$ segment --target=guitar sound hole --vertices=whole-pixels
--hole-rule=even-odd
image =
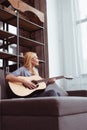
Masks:
[[[37,84],[36,87],[39,87],[39,84]]]
[[[37,88],[39,85],[37,81],[33,80],[32,82],[36,85]]]

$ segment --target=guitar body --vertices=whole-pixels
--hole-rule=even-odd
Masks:
[[[38,90],[42,90],[46,88],[46,83],[44,83],[50,79],[54,79],[52,78],[43,79],[39,76],[34,75],[34,76],[27,77],[19,76],[18,75],[19,78],[24,79],[24,77],[27,81],[31,81],[36,84],[37,82],[38,85],[39,86],[33,89],[30,89],[26,87],[21,83],[17,82],[8,82],[9,84],[9,86],[12,92],[16,95],[22,97],[27,96],[31,94],[35,91]],[[74,78],[70,77],[58,76],[53,78],[57,79],[55,80],[59,79],[63,79],[63,78],[71,80]],[[34,81],[36,82],[33,82]]]
[[[38,87],[34,89],[30,89],[25,87],[22,83],[16,82],[8,82],[9,84],[9,86],[12,92],[16,95],[22,97],[30,95],[32,93],[37,90],[41,90],[46,88],[46,84],[47,83],[43,82],[38,83]],[[24,79],[25,78],[27,80],[31,81],[35,80],[36,81],[41,80],[43,79],[39,76],[32,76],[28,77],[18,76],[19,78]]]

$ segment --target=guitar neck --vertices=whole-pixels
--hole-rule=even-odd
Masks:
[[[55,77],[43,79],[37,81],[38,83],[43,82],[47,82],[47,81],[52,79],[56,79],[56,80],[65,78],[66,79],[73,79],[71,78],[70,78],[62,76],[57,76]]]

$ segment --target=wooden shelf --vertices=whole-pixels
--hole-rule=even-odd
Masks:
[[[6,31],[2,30],[0,30],[0,39],[2,40],[6,40],[14,36],[15,36],[15,35]]]
[[[15,54],[11,54],[7,52],[8,53],[0,51],[0,58],[3,59],[7,59],[7,60],[16,62],[17,60],[17,55]],[[19,55],[19,60],[22,64],[24,57]],[[44,63],[45,61],[44,60],[40,60],[40,63]]]
[[[17,17],[16,13],[12,10],[0,5],[0,21],[2,21],[8,23],[9,23],[10,20],[12,22],[12,26],[13,25],[17,26]]]
[[[17,13],[14,12],[16,11],[13,11],[5,7],[1,6],[0,7],[0,20],[16,27],[17,27]],[[30,21],[24,18],[23,18],[22,14],[19,18],[19,22],[20,26],[19,27],[27,31],[31,31],[29,32],[33,31],[36,31],[43,28],[43,26],[41,26]]]
[[[35,46],[33,47],[39,46],[43,46],[44,44],[40,42],[30,39],[20,36],[19,37],[19,45],[23,47],[30,47]],[[13,36],[15,37],[11,37],[10,39],[7,40],[11,43],[9,44],[17,44],[17,36]]]
[[[42,29],[44,29],[44,27],[36,24],[30,21],[28,21],[28,20],[21,17],[20,16],[19,22],[19,24],[20,22],[19,27],[27,31],[31,32],[36,31]]]
[[[9,61],[12,61],[17,62],[17,55],[16,54],[12,54],[0,51],[0,59],[5,59]],[[19,58],[20,62],[23,62],[23,57],[19,55]]]
[[[20,0],[15,0],[17,1],[13,0],[8,0],[12,6],[14,8],[20,12],[25,13],[26,12],[30,12],[36,16],[37,16],[40,21],[43,22],[44,22],[44,13],[40,11],[26,3]]]
[[[20,0],[9,0],[10,1],[15,5],[6,7],[2,5],[0,5],[0,20],[2,27],[3,25],[3,30],[1,27],[0,34],[0,59],[2,59],[2,69],[3,67],[6,71],[6,66],[9,66],[11,72],[17,68],[20,68],[18,67],[23,65],[24,56],[18,54],[22,53],[25,54],[25,52],[30,51],[35,51],[40,59],[40,69],[39,71],[41,76],[42,74],[44,78],[45,76],[45,72],[47,72],[48,71],[47,61],[45,54],[45,51],[47,51],[46,46],[47,42],[47,38],[46,33],[47,35],[46,16],[45,5],[43,5],[43,3],[46,4],[43,2],[38,0],[38,2],[35,0],[33,1],[33,5],[30,3],[32,3],[30,0],[27,5],[26,3]],[[10,32],[10,28],[9,24],[10,25],[14,26],[17,32],[16,31],[16,35],[14,32]],[[10,52],[10,47],[12,50],[12,52]],[[6,51],[1,51],[3,50],[8,50]],[[17,1],[20,1],[20,4],[19,2]],[[40,8],[41,10],[41,11],[39,10]],[[14,52],[14,54],[11,53]],[[13,62],[9,62],[9,61],[11,61]],[[9,63],[10,63],[12,64],[10,65]],[[33,8],[36,7],[38,8]],[[30,6],[31,4],[32,6]],[[17,9],[16,7],[17,5]],[[18,5],[17,3],[18,2]],[[22,5],[24,6],[21,6]],[[46,53],[47,55],[47,52]],[[46,75],[47,77],[47,74]]]
[[[8,53],[0,51],[0,58],[3,59],[9,59],[7,60],[13,59],[17,57],[17,55],[15,55]]]
[[[19,36],[19,45],[24,47],[28,47],[31,46],[29,47],[34,46],[42,46],[45,44],[31,39],[26,38],[22,36]],[[1,40],[5,40],[8,41],[8,45],[13,44],[17,44],[17,36],[14,34],[10,33],[6,31],[0,30],[0,38]]]

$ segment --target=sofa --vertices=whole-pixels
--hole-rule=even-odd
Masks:
[[[8,97],[8,92],[10,91],[7,91],[8,87],[7,83],[5,80],[5,75],[3,70],[0,70],[0,130],[79,130],[87,130],[87,94],[86,90],[70,91],[66,92],[68,93],[68,96],[64,95],[57,97],[46,97],[28,98],[14,98]]]

